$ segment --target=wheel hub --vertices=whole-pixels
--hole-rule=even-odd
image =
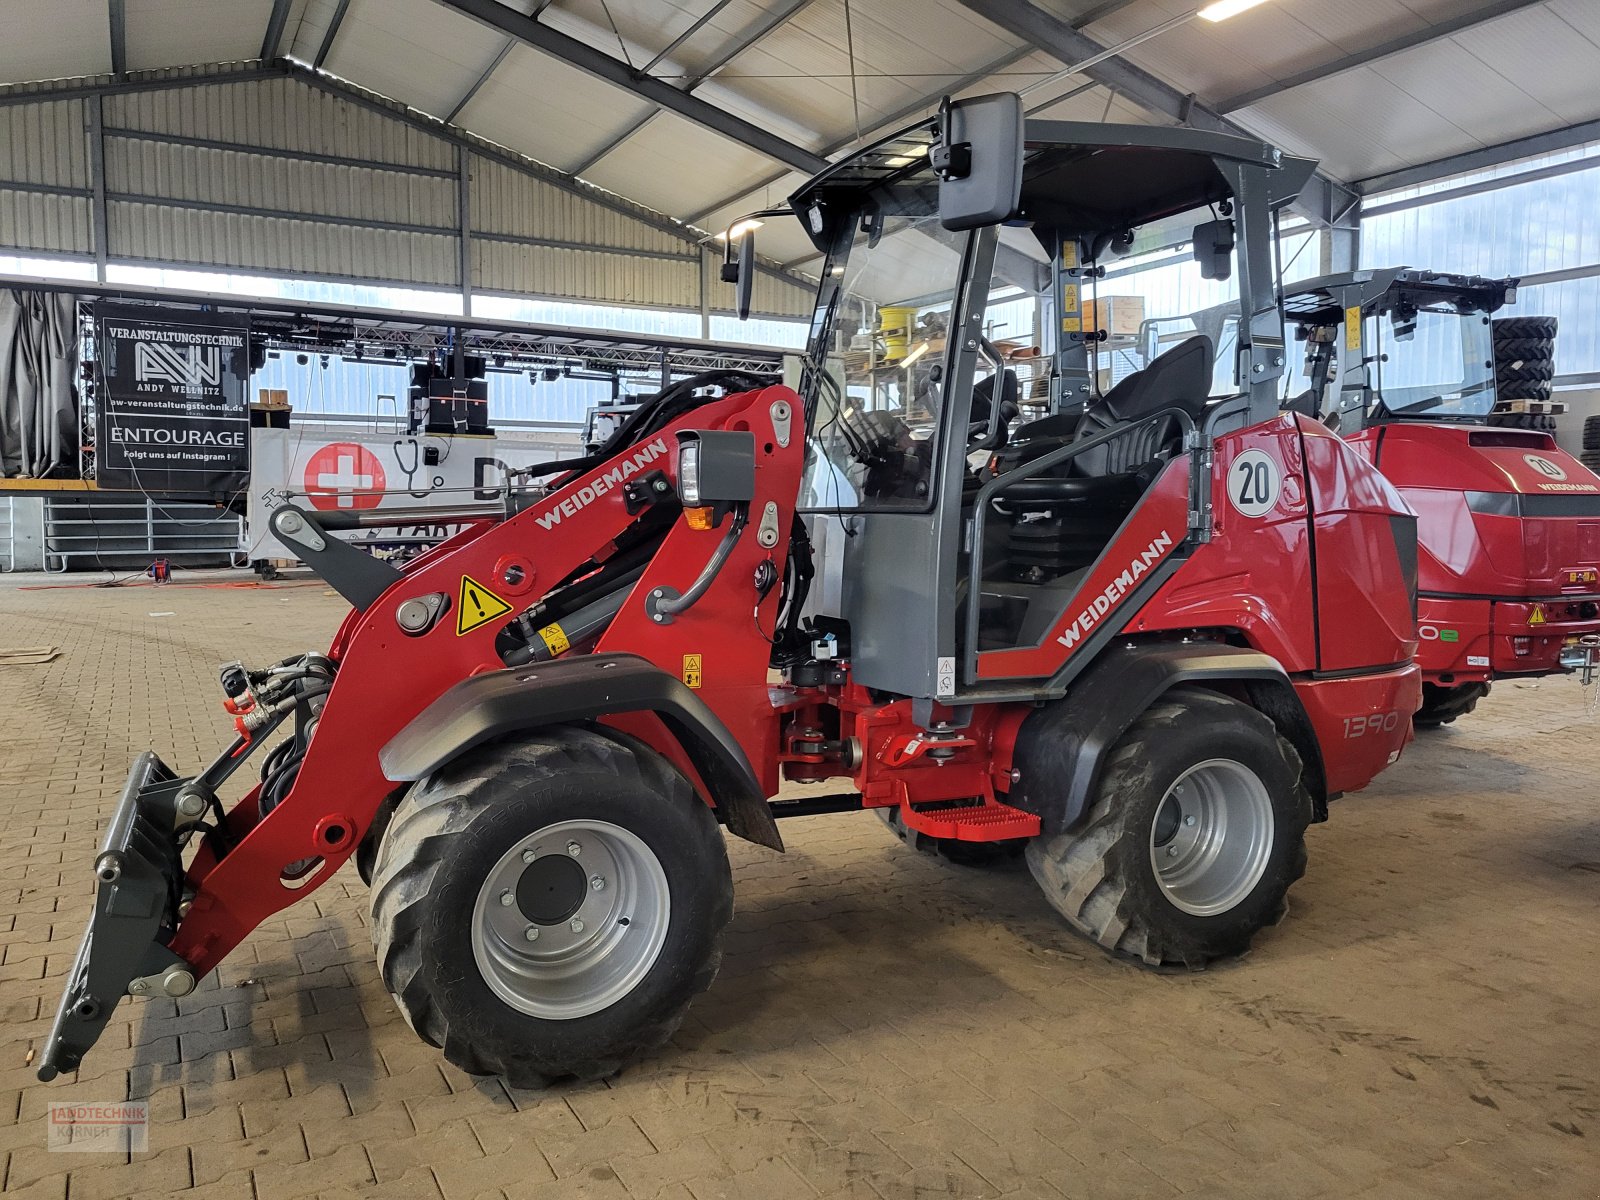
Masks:
[[[1266,785],[1254,771],[1237,761],[1218,759],[1199,763],[1177,778],[1157,808],[1150,835],[1150,859],[1157,883],[1166,898],[1179,909],[1194,916],[1213,916],[1232,910],[1252,892],[1265,873],[1270,858],[1274,834],[1274,813]]]
[[[610,1007],[634,989],[653,966],[666,939],[670,916],[670,897],[665,871],[651,848],[633,832],[608,822],[587,819],[559,822],[535,831],[509,847],[481,882],[473,912],[471,934],[475,961],[489,990],[512,1008],[541,1019],[577,1019]]]
[[[538,858],[522,871],[514,892],[517,907],[527,920],[539,925],[547,926],[569,921],[588,897],[588,882],[582,867],[571,857],[564,854],[547,854]]]

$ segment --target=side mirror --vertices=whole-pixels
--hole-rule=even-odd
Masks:
[[[1223,219],[1202,224],[1195,227],[1192,234],[1194,259],[1200,264],[1202,277],[1209,280],[1227,280],[1231,277],[1233,251],[1235,246],[1235,227],[1231,220]]]
[[[939,219],[946,230],[960,231],[1001,223],[1015,216],[1020,205],[1024,148],[1024,118],[1020,97],[1014,93],[1000,93],[957,101],[943,100],[939,113],[937,138],[930,150],[930,162],[939,177]]]
[[[755,237],[755,229],[747,229],[739,239],[736,291],[736,311],[739,321],[748,320],[752,305],[754,279],[756,270]]]

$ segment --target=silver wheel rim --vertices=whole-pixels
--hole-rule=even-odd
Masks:
[[[652,968],[665,941],[670,918],[670,896],[665,872],[654,852],[635,834],[607,821],[573,820],[551,824],[518,841],[496,862],[479,891],[472,920],[473,953],[480,972],[493,993],[516,1010],[542,1019],[569,1020],[603,1011],[629,994]],[[573,892],[573,879],[581,882],[581,896]]]
[[[1264,876],[1271,853],[1275,821],[1268,788],[1254,771],[1234,760],[1212,759],[1191,767],[1174,782],[1157,808],[1150,834],[1150,857],[1157,883],[1166,899],[1182,911],[1197,916],[1214,916],[1231,910],[1247,897]]]

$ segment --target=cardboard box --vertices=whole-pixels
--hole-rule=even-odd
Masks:
[[[1145,299],[1139,296],[1103,296],[1095,300],[1085,299],[1083,306],[1083,323],[1086,330],[1104,329],[1111,336],[1136,336],[1145,318]]]
[[[260,388],[258,392],[258,403],[257,407],[265,409],[286,409],[290,407],[287,389],[280,389]]]

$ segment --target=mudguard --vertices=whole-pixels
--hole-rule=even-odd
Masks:
[[[379,753],[380,766],[389,781],[418,781],[470,749],[501,735],[543,726],[630,712],[654,712],[679,743],[709,789],[729,832],[781,851],[782,841],[769,805],[745,753],[715,713],[681,681],[638,655],[614,653],[583,655],[533,666],[474,675],[452,686],[392,738]]]
[[[1287,673],[1273,657],[1256,651],[1210,642],[1175,643],[1154,642],[1111,648],[1072,683],[1065,698],[1040,707],[1024,721],[1017,736],[1014,767],[1021,774],[1005,802],[1041,817],[1041,835],[1048,836],[1074,828],[1087,812],[1105,757],[1132,725],[1165,691],[1184,683],[1240,683],[1250,694],[1252,703],[1272,718],[1305,759],[1307,785],[1320,807],[1321,764],[1314,738],[1303,744],[1310,728]]]

